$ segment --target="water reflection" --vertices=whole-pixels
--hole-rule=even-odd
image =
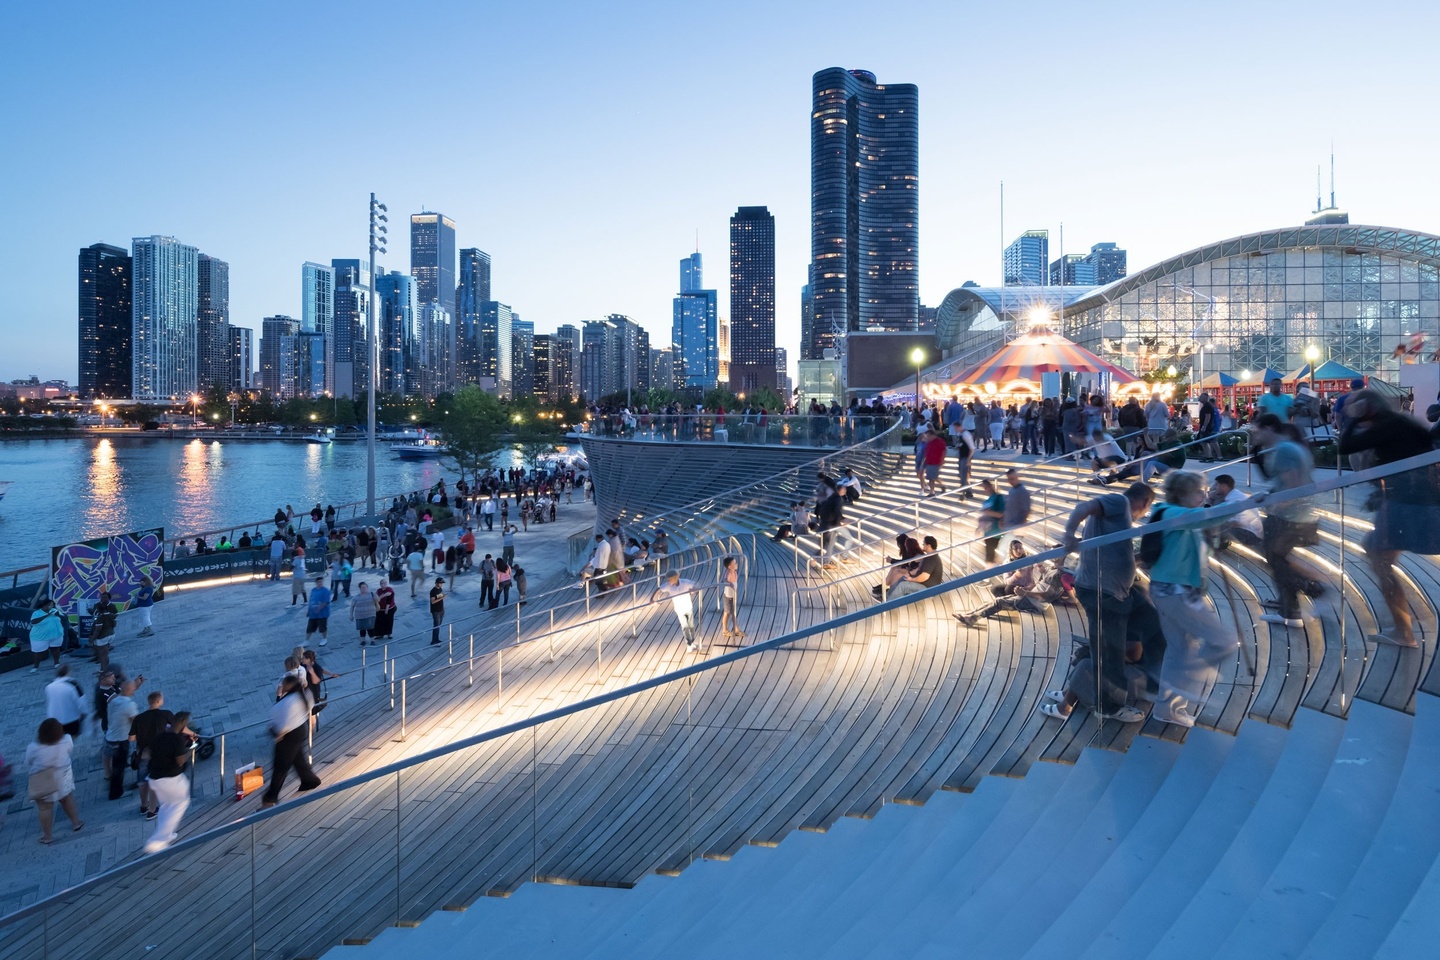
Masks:
[[[115,445],[108,439],[102,439],[94,447],[91,453],[88,474],[87,506],[83,531],[84,536],[103,535],[103,532],[120,530],[125,527],[127,514],[122,473],[118,461]]]
[[[208,468],[209,456],[207,445],[198,438],[184,445],[175,505],[170,520],[180,528],[193,529],[200,527],[209,512],[208,501],[212,493],[210,472]],[[172,532],[167,528],[167,536]]]

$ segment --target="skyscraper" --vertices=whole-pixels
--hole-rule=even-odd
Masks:
[[[419,340],[414,373],[418,380],[420,395],[431,398],[452,388],[454,380],[454,326],[451,313],[438,303],[431,301],[420,304],[417,329]]]
[[[773,390],[776,386],[775,337],[775,242],[774,219],[765,206],[739,208],[730,221],[730,390],[749,394],[763,386]]]
[[[460,251],[460,278],[456,309],[457,379],[460,384],[480,383],[481,337],[480,327],[484,304],[491,299],[491,260],[488,254],[476,248],[467,248]]]
[[[236,391],[247,391],[255,388],[254,372],[255,368],[254,331],[249,327],[230,325],[228,329],[230,350],[230,389]]]
[[[368,389],[369,354],[368,347],[368,322],[370,271],[369,261],[357,259],[333,259],[331,265],[334,281],[334,317],[332,327],[331,357],[333,365],[330,387],[336,397],[357,397]]]
[[[198,249],[168,237],[158,235],[133,239],[132,268],[132,364],[133,398],[143,400],[161,400],[191,396],[198,387],[197,336],[198,284]]]
[[[201,392],[215,387],[228,391],[230,382],[229,295],[229,264],[224,261],[200,253],[198,260],[197,343],[198,382]]]
[[[302,266],[301,332],[317,335],[324,338],[316,343],[322,354],[322,378],[315,395],[322,394],[332,389],[334,377],[334,272],[333,267],[306,261]]]
[[[719,374],[718,323],[718,296],[716,291],[703,289],[701,253],[697,252],[680,261],[680,293],[673,299],[672,332],[672,366],[675,385],[684,388],[709,389],[717,385]]]
[[[1090,263],[1093,276],[1092,282],[1098,285],[1108,284],[1126,276],[1127,270],[1127,251],[1119,248],[1115,243],[1101,243],[1093,246],[1087,259]]]
[[[1079,254],[1067,254],[1049,264],[1049,284],[1070,286],[1079,285],[1094,285],[1094,273],[1093,264],[1088,256]]]
[[[785,348],[777,347],[775,351],[776,357],[776,389],[782,398],[789,398],[792,388],[791,379],[788,372],[788,356]]]
[[[557,336],[549,334],[535,334],[533,340],[533,394],[543,401],[552,402],[556,400],[554,359]]]
[[[632,395],[649,389],[650,382],[650,349],[648,333],[630,317],[612,313],[605,320],[587,321],[584,325],[580,390],[588,402],[595,402],[601,398],[630,391]]]
[[[410,217],[411,243],[411,275],[414,279],[417,306],[432,301],[440,303],[452,316],[455,312],[456,285],[456,234],[454,221],[438,213],[422,212]]]
[[[581,393],[578,381],[578,376],[582,342],[580,329],[572,324],[563,324],[558,327],[555,335],[556,339],[554,350],[554,387],[557,400],[569,399],[578,399]]]
[[[124,248],[101,243],[80,249],[78,267],[79,340],[78,389],[81,399],[129,399],[133,393],[132,340],[131,257]]]
[[[377,268],[375,277],[378,337],[379,341],[379,366],[377,372],[377,393],[397,393],[403,395],[418,393],[419,384],[411,380],[409,363],[416,351],[415,325],[417,314],[414,282],[410,276]]]
[[[300,329],[299,321],[287,316],[279,315],[262,319],[260,350],[259,387],[276,400],[289,399],[296,396],[298,367],[297,346],[296,342]]]
[[[1031,230],[1025,232],[1003,250],[1004,285],[1045,285],[1047,277],[1048,253],[1048,230]]]
[[[511,398],[512,380],[512,312],[509,305],[491,300],[481,305],[479,382],[483,389],[494,391],[498,397]]]
[[[918,88],[911,84],[881,85],[869,71],[828,68],[814,74],[811,122],[812,229],[812,263],[810,283],[813,306],[810,338],[802,343],[802,359],[819,358],[826,347],[833,346],[834,332],[874,329],[909,331],[916,327],[918,302]]]
[[[512,312],[511,325],[511,348],[512,396],[516,398],[528,396],[537,392],[535,384],[536,377],[535,342],[534,322],[524,321]]]

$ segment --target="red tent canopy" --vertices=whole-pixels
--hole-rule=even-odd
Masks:
[[[1099,373],[1109,375],[1115,383],[1133,382],[1138,378],[1122,368],[1102,359],[1060,335],[1049,332],[1035,332],[1017,337],[995,354],[963,373],[957,381],[971,383],[1002,382],[1019,378],[1038,381],[1042,373]]]

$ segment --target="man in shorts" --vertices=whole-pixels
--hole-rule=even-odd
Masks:
[[[310,592],[307,608],[308,621],[306,631],[307,642],[312,634],[318,631],[322,635],[318,645],[324,647],[327,643],[328,620],[332,596],[331,591],[325,586],[323,576],[317,576],[314,581],[314,585]]]
[[[921,484],[923,496],[932,496],[945,492],[945,488],[938,478],[946,458],[947,444],[944,438],[930,428],[926,434],[927,438],[923,450],[923,475]]]

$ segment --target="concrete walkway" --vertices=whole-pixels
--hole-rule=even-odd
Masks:
[[[171,592],[154,609],[154,637],[136,638],[137,628],[123,615],[111,659],[129,675],[144,674],[147,680],[135,696],[142,711],[147,693],[163,691],[166,709],[192,711],[192,725],[209,734],[240,730],[227,738],[226,769],[251,760],[268,765],[270,753],[264,724],[286,656],[305,640],[305,605],[292,605],[288,575],[279,584],[257,579]],[[44,715],[44,686],[55,678],[48,664],[35,674],[27,668],[0,675],[0,698],[7,720],[0,728],[0,754],[14,767],[17,796],[0,807],[0,914],[96,874],[135,855],[154,830],[140,815],[135,791],[112,803],[99,757],[102,732],[91,719],[76,744],[74,767],[76,794],[85,830],[73,834],[58,808],[54,845],[41,846],[34,805],[25,798],[24,753]],[[516,533],[516,560],[526,569],[530,595],[564,584],[568,537],[594,527],[595,507],[578,501],[560,505],[558,521]],[[399,607],[390,654],[401,656],[401,671],[414,671],[447,647],[429,648],[428,592],[437,574],[430,573],[412,600],[408,583],[395,584]],[[317,649],[322,666],[343,676],[327,683],[331,700],[360,690],[362,651],[344,597],[333,604],[328,645]],[[447,620],[473,625],[480,618],[513,617],[513,607],[482,615],[478,612],[479,576],[475,571],[447,581]],[[199,763],[194,783],[195,806],[229,801],[230,790],[222,787],[218,756]],[[91,701],[97,677],[94,661],[74,655],[63,658]],[[477,556],[501,554],[499,524],[494,532],[477,531]],[[368,687],[379,684],[381,651],[366,647]],[[381,571],[357,569],[351,587],[367,581],[373,591],[383,578]],[[350,706],[336,701],[321,715],[322,724]]]

